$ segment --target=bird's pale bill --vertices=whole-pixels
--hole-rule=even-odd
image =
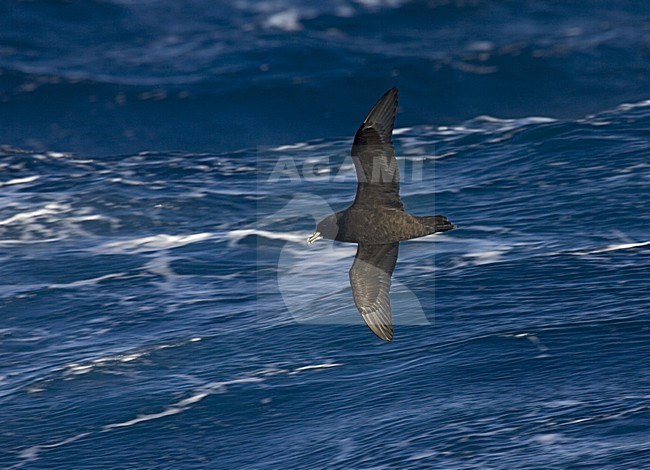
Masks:
[[[324,239],[323,238],[320,233],[321,232],[316,232],[312,234],[307,238],[307,244],[310,245],[316,241],[322,239]]]

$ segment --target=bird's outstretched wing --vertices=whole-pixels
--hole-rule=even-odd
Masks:
[[[391,341],[393,337],[393,325],[389,293],[391,284],[391,277],[397,261],[399,243],[372,245],[359,243],[355,259],[349,273],[354,301],[365,322],[375,335],[385,341]]]
[[[403,205],[399,196],[399,171],[394,154],[394,150],[391,138],[394,124],[398,95],[397,88],[392,88],[382,96],[367,116],[356,133],[352,149],[352,156],[357,174],[358,182],[356,197],[354,202],[355,206],[367,206],[372,209],[381,206],[403,209]]]

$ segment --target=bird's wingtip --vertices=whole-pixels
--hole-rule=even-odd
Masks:
[[[398,96],[398,91],[397,87],[393,87],[386,92],[384,94],[377,102],[363,121],[364,124],[370,124],[380,128],[382,135],[386,142],[390,142],[392,132],[397,108]]]
[[[385,98],[390,96],[391,97],[394,99],[396,99],[397,98],[399,93],[398,88],[396,85],[385,92],[380,101]]]
[[[394,335],[394,330],[392,324],[380,324],[372,323],[365,321],[370,329],[377,337],[383,341],[388,342],[392,342]]]
[[[389,343],[392,342],[394,335],[393,331],[391,329],[391,331],[387,333],[383,336],[380,336],[380,340],[381,339],[384,341]]]

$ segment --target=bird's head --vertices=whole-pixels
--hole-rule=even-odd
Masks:
[[[336,214],[332,214],[319,222],[314,233],[310,235],[307,239],[307,243],[311,244],[318,240],[323,239],[328,239],[333,240],[335,239],[339,229],[338,223],[338,219]]]

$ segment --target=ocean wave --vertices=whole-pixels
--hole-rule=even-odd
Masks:
[[[207,240],[214,239],[217,235],[216,233],[206,232],[186,235],[178,235],[160,234],[138,238],[124,240],[120,240],[107,242],[95,248],[94,251],[101,253],[142,253],[156,251],[163,251]]]
[[[238,230],[234,230],[227,233],[226,237],[229,241],[229,246],[235,246],[242,240],[247,237],[254,236],[265,238],[271,240],[282,240],[297,243],[306,242],[307,236],[310,234],[306,233],[303,234],[291,233],[273,232],[265,230],[253,229],[240,229]]]
[[[106,424],[95,430],[77,434],[68,438],[52,443],[34,445],[19,451],[18,456],[21,461],[11,468],[19,468],[31,462],[38,460],[41,454],[46,451],[68,445],[88,437],[161,419],[188,411],[194,406],[212,395],[228,393],[230,387],[264,383],[268,377],[280,374],[293,375],[342,366],[343,364],[331,362],[325,363],[304,365],[285,370],[270,368],[265,368],[253,372],[247,377],[235,378],[230,380],[209,382],[197,388],[187,397],[167,405],[159,412],[143,414],[127,420]],[[117,360],[123,362],[129,362],[139,358],[143,354],[130,354],[101,358],[91,363],[97,366]],[[77,375],[86,373],[92,369],[93,365],[73,365],[68,368],[69,373]],[[197,342],[201,338],[189,340]]]
[[[475,466],[537,464],[551,454],[560,468],[575,454],[597,466],[643,441],[638,427],[647,408],[642,390],[643,363],[635,360],[647,343],[645,282],[648,220],[646,213],[648,105],[610,109],[593,118],[596,126],[582,120],[525,118],[509,120],[481,117],[449,127],[408,125],[394,137],[397,151],[413,151],[399,160],[422,160],[422,178],[401,183],[407,210],[418,215],[441,213],[458,225],[457,230],[402,244],[392,287],[396,342],[380,346],[363,325],[349,292],[348,273],[357,246],[326,242],[307,247],[304,239],[322,214],[345,207],[354,197],[355,181],[279,181],[272,185],[260,185],[257,172],[287,154],[304,161],[349,151],[352,136],[311,141],[291,135],[286,145],[215,154],[148,152],[87,159],[83,154],[56,155],[1,149],[5,204],[0,210],[2,280],[0,337],[6,362],[0,381],[4,419],[13,432],[3,437],[8,464],[51,466],[92,455],[102,466],[115,456],[130,466],[159,465],[160,446],[121,446],[167,432],[174,442],[186,439],[195,454],[239,468],[253,465],[239,445],[244,431],[255,441],[255,457],[265,467],[323,466],[337,458],[338,466],[379,465],[388,461],[453,466],[461,460]],[[591,449],[580,443],[597,426],[613,426],[632,444]],[[35,407],[46,410],[36,427],[24,425],[25,412]],[[505,438],[521,444],[491,459]],[[204,432],[220,432],[221,440],[202,446]],[[513,382],[529,384],[524,394],[506,393]],[[134,453],[106,453],[106,442]],[[624,362],[628,375],[623,387],[616,372]],[[335,174],[337,159],[326,166]],[[190,458],[180,443],[183,462]],[[314,441],[323,452],[312,454]],[[394,408],[386,415],[386,399]],[[281,443],[288,452],[274,452]]]

